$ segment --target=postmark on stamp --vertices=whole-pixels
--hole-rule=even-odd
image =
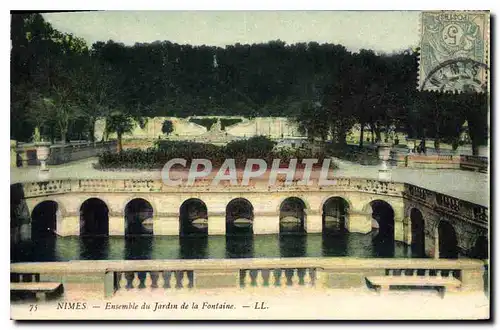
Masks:
[[[487,90],[489,45],[489,11],[430,11],[421,13],[421,37],[419,71],[419,90],[442,91],[457,91],[461,92],[470,90],[483,91]]]

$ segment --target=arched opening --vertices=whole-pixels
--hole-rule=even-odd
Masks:
[[[375,256],[386,257],[390,257],[394,256],[394,210],[387,202],[380,200],[375,200],[370,203],[372,210],[372,225],[374,236],[372,241],[374,249]]]
[[[455,230],[449,222],[445,221],[441,221],[439,224],[438,229],[439,253],[439,258],[443,258],[454,259],[458,258],[458,242]]]
[[[411,245],[412,255],[415,257],[425,257],[425,222],[422,213],[417,208],[412,208],[410,213],[411,229]]]
[[[243,198],[236,198],[229,202],[226,208],[226,234],[230,235],[235,234],[253,235],[253,224],[254,216],[253,207],[251,203],[247,200]]]
[[[153,235],[153,209],[151,205],[147,200],[140,198],[136,198],[127,203],[125,210],[125,235]]]
[[[285,233],[305,233],[305,204],[300,198],[294,197],[289,197],[282,202],[280,206],[280,215],[279,220],[280,230],[280,234]]]
[[[44,201],[35,206],[31,214],[32,223],[31,228],[31,235],[32,239],[48,237],[53,237],[56,235],[57,225],[57,218],[58,204],[53,201]]]
[[[481,236],[479,237],[478,237],[471,252],[471,257],[485,260],[489,258],[489,254],[488,251],[489,247],[488,238],[485,236]]]
[[[207,236],[208,234],[208,213],[207,208],[204,202],[199,199],[193,198],[187,200],[181,205],[180,210],[180,215],[179,219],[180,223],[180,236],[194,235]]]
[[[109,235],[109,219],[108,215],[109,211],[107,206],[105,202],[97,198],[90,198],[83,203],[80,209],[80,236]]]
[[[322,215],[322,223],[323,233],[334,233],[345,232],[346,228],[346,219],[348,212],[349,205],[347,201],[340,197],[331,197],[323,204]]]

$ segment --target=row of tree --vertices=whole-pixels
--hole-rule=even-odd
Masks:
[[[282,116],[295,118],[302,130],[312,138],[332,138],[336,143],[344,144],[347,133],[355,123],[361,124],[360,144],[364,141],[365,128],[371,130],[379,141],[382,133],[392,127],[415,137],[432,137],[448,141],[456,141],[463,123],[468,120],[474,145],[485,144],[487,137],[487,102],[485,94],[441,94],[416,91],[417,53],[410,50],[402,53],[386,55],[364,50],[353,54],[340,45],[311,43],[286,44],[280,41],[249,45],[236,44],[224,47],[180,45],[166,41],[128,46],[111,41],[95,43],[89,48],[81,38],[55,30],[38,14],[12,14],[11,104],[11,136],[17,140],[30,140],[34,127],[38,127],[46,138],[62,140],[88,138],[93,140],[95,122],[100,117],[107,117],[106,132],[117,132],[119,137],[133,126],[133,120],[144,126],[146,118],[154,116],[229,115],[258,116]]]

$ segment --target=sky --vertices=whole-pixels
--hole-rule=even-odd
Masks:
[[[349,51],[357,51],[363,48],[386,53],[408,49],[418,44],[418,27],[419,11],[372,11],[368,12],[354,11],[177,11],[102,11],[98,12],[57,13],[43,14],[44,18],[60,31],[71,33],[86,40],[89,45],[97,41],[106,41],[110,39],[129,45],[139,42],[169,41],[181,44],[221,46],[238,43],[256,43],[279,39],[289,44],[313,41],[324,43],[343,44]]]

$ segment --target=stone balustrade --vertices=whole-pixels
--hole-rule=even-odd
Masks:
[[[116,141],[100,142],[93,143],[87,141],[79,142],[73,142],[66,144],[55,144],[50,146],[50,153],[47,162],[48,165],[57,165],[69,162],[97,156],[99,154],[106,151],[115,151],[117,142]],[[36,147],[35,143],[21,143],[16,146],[16,152],[20,160],[21,166],[25,167],[31,165],[39,165],[40,163],[37,157]]]
[[[316,191],[331,191],[362,192],[386,195],[390,196],[401,197],[404,184],[395,182],[384,182],[370,179],[348,178],[336,177],[332,185],[318,186],[314,185],[310,186],[302,185],[295,181],[288,185],[281,181],[277,181],[275,185],[270,188],[267,181],[258,179],[250,181],[250,186],[245,186],[237,185],[233,186],[229,185],[211,185],[211,180],[200,180],[191,186],[182,185],[178,186],[165,185],[162,180],[144,179],[87,179],[73,180],[69,179],[22,183],[25,198],[29,198],[53,194],[76,192],[100,193],[105,192],[168,192],[172,193],[181,192],[207,192],[208,190],[212,192],[224,191],[239,192],[257,191],[268,192],[289,191],[300,190],[301,192]]]
[[[416,200],[420,203],[426,204],[429,207],[441,211],[450,215],[476,224],[484,228],[488,228],[488,208],[480,205],[476,204],[450,196],[439,193],[410,184],[405,184],[403,196],[408,199]]]
[[[483,273],[485,264],[479,260],[465,259],[393,259],[387,258],[369,259],[342,257],[332,258],[269,258],[178,260],[113,260],[25,263],[11,263],[11,280],[20,278],[19,274],[28,274],[27,279],[52,280],[56,277],[63,282],[69,277],[74,281],[88,282],[90,278],[103,285],[104,295],[110,297],[120,290],[137,290],[139,294],[154,290],[189,290],[230,287],[243,290],[255,288],[288,287],[307,287],[344,289],[353,288],[368,288],[365,280],[366,276],[389,276],[454,277],[461,281],[460,291],[484,291]]]
[[[391,161],[392,164],[399,167],[422,168],[456,169],[473,170],[483,172],[487,172],[488,168],[488,157],[465,155],[439,154],[433,155],[419,155],[415,154],[409,155],[398,153],[393,153]]]

